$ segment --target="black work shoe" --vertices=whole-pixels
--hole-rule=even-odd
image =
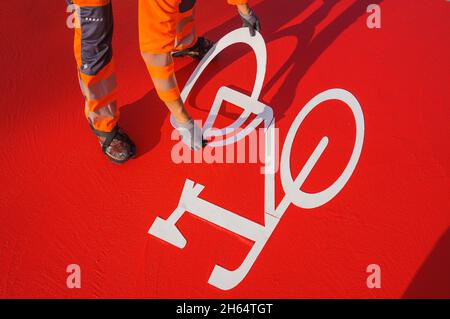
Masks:
[[[199,37],[194,45],[190,48],[174,52],[172,54],[173,57],[183,57],[187,56],[196,59],[201,60],[206,54],[213,46],[214,44],[215,43],[203,37]]]
[[[98,138],[100,144],[104,153],[108,158],[110,160],[115,163],[120,164],[124,163],[135,156],[136,152],[136,147],[134,143],[128,136],[119,126],[115,126],[111,132],[101,132],[96,130],[91,127]]]

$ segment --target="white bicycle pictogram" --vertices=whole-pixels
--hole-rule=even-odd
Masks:
[[[281,182],[285,195],[279,203],[275,206],[275,121],[272,108],[258,101],[264,80],[267,58],[265,41],[259,33],[251,38],[247,29],[242,28],[231,32],[222,38],[203,59],[189,79],[181,94],[184,102],[202,72],[216,55],[229,46],[238,43],[248,44],[255,51],[257,62],[257,72],[252,94],[248,96],[227,87],[220,87],[203,128],[206,137],[237,131],[234,136],[210,143],[210,147],[223,147],[228,144],[234,143],[248,135],[259,126],[263,125],[265,131],[264,204],[264,225],[257,223],[199,197],[205,186],[186,178],[177,208],[171,214],[168,219],[156,218],[148,232],[153,235],[179,248],[184,248],[187,241],[175,224],[187,212],[255,242],[240,266],[232,271],[216,264],[207,283],[223,290],[228,290],[237,286],[246,276],[291,203],[300,208],[311,209],[325,204],[339,193],[352,175],[361,154],[364,138],[364,119],[362,110],[358,101],[350,92],[342,89],[330,89],[319,94],[310,100],[300,111],[290,127],[281,152],[280,169]],[[312,170],[326,148],[328,143],[328,136],[322,138],[297,176],[293,178],[291,173],[290,159],[293,142],[300,126],[311,111],[321,103],[330,100],[342,101],[351,109],[356,125],[356,133],[355,142],[350,159],[342,173],[332,185],[319,193],[307,193],[300,190]],[[219,131],[211,131],[221,105],[224,100],[230,102],[243,109],[241,116],[229,126]],[[256,116],[246,127],[238,131],[252,113]],[[171,117],[171,122],[175,127],[175,123]]]

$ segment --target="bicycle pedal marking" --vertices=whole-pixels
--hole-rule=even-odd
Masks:
[[[255,52],[257,63],[257,72],[252,95],[248,96],[226,87],[220,88],[203,129],[207,130],[212,128],[223,100],[231,102],[243,109],[242,116],[223,130],[215,131],[212,136],[223,136],[240,128],[251,114],[256,115],[254,119],[234,136],[209,145],[213,147],[222,147],[231,143],[235,143],[249,134],[259,126],[264,124],[265,136],[265,152],[264,191],[265,199],[264,226],[201,198],[201,192],[205,186],[188,179],[186,179],[178,205],[167,220],[157,217],[148,232],[152,235],[182,249],[187,241],[176,226],[177,221],[187,212],[255,242],[241,265],[236,270],[229,270],[218,265],[215,266],[207,283],[223,290],[228,290],[237,286],[247,275],[285,212],[291,203],[298,207],[310,209],[318,207],[328,202],[338,194],[349,180],[358,162],[362,149],[364,137],[364,119],[362,110],[358,101],[350,92],[342,89],[330,89],[319,94],[309,101],[300,111],[294,120],[288,132],[281,154],[280,173],[282,185],[285,195],[275,208],[274,158],[275,142],[274,136],[275,122],[272,108],[260,102],[259,97],[264,79],[266,68],[267,55],[265,42],[259,32],[252,38],[244,27],[231,32],[218,41],[198,65],[189,79],[181,94],[184,102],[200,75],[213,58],[223,50],[231,45],[238,43],[248,44]],[[300,189],[312,170],[328,144],[328,137],[323,137],[296,178],[292,177],[290,167],[290,156],[294,139],[303,121],[316,106],[328,100],[339,100],[349,106],[355,119],[356,127],[355,143],[351,157],[343,172],[332,185],[320,192],[312,194],[302,192]]]

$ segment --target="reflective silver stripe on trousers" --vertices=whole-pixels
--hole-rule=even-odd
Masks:
[[[118,102],[114,101],[104,106],[99,108],[95,111],[90,111],[86,104],[85,111],[88,119],[91,124],[94,125],[95,123],[102,122],[109,119],[113,120],[117,111],[117,103]]]
[[[181,39],[176,38],[175,41],[175,48],[176,48],[183,45],[188,45],[192,43],[194,41],[196,32],[195,27],[193,27],[192,32],[188,35]]]
[[[108,78],[95,83],[88,87],[82,82],[81,77],[79,80],[81,89],[87,100],[99,100],[106,96],[110,93],[117,87],[117,83],[115,74],[111,74]]]

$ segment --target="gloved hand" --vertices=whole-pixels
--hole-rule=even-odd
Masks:
[[[243,23],[243,27],[248,27],[250,32],[250,36],[255,36],[256,33],[255,30],[259,32],[261,28],[259,18],[257,17],[252,9],[250,9],[247,15],[244,14],[239,11],[239,13],[242,19]]]

